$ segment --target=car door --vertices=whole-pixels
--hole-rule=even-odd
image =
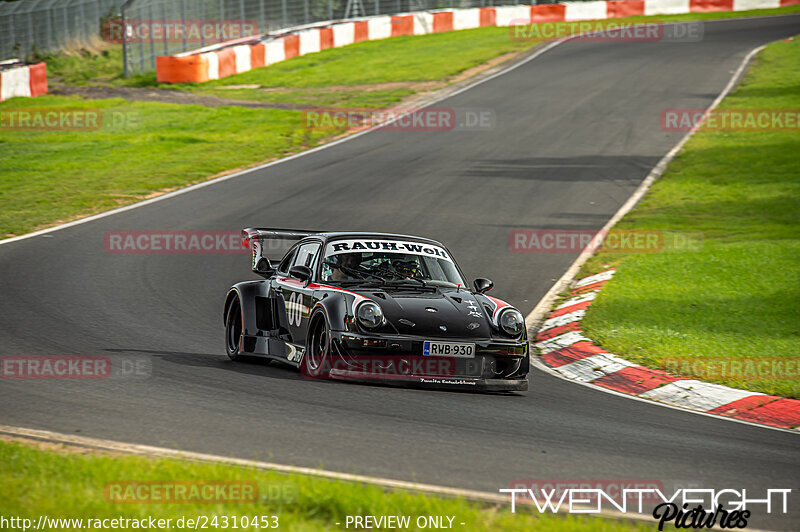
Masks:
[[[297,247],[293,257],[287,256],[280,266],[273,282],[273,291],[279,299],[278,303],[285,309],[281,314],[281,321],[279,333],[282,339],[290,346],[295,346],[301,354],[304,349],[313,294],[313,288],[310,284],[290,277],[288,272],[294,266],[303,265],[315,271],[321,248],[321,243],[316,241],[302,243]],[[300,359],[294,356],[296,351],[292,348],[286,358],[295,361]]]

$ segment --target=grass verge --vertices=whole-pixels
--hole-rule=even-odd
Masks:
[[[52,223],[121,206],[147,197],[155,191],[165,191],[203,180],[226,170],[277,157],[315,145],[329,132],[305,128],[299,111],[234,107],[211,108],[193,105],[132,102],[119,99],[87,100],[71,97],[43,96],[35,100],[15,99],[0,104],[0,114],[10,118],[13,113],[55,111],[73,117],[97,117],[98,129],[75,131],[58,130],[42,131],[10,131],[0,138],[0,235],[21,234]]]
[[[410,517],[410,531],[419,529],[413,524],[419,516],[453,516],[453,528],[474,531],[518,531],[537,530],[555,532],[580,530],[609,532],[652,529],[652,523],[637,524],[596,518],[533,513],[525,510],[512,514],[509,506],[502,507],[404,492],[386,491],[379,487],[241,467],[129,456],[102,456],[63,451],[46,451],[11,442],[0,442],[0,516],[30,519],[35,525],[41,517],[82,520],[85,529],[89,519],[172,519],[165,529],[180,529],[178,519],[200,519],[201,529],[204,515],[210,529],[215,515],[219,528],[264,529],[262,515],[271,526],[277,521],[280,530],[324,530],[343,529],[348,516],[404,515]],[[241,494],[229,489],[219,497],[215,493],[201,503],[155,501],[146,497],[160,486],[162,494],[167,494],[166,488],[182,485],[188,490],[202,484],[223,483],[241,489]],[[81,529],[74,523],[51,524],[44,529]],[[129,482],[141,483],[148,491],[128,492]],[[139,502],[118,502],[120,497]],[[255,517],[260,526],[251,526]]]
[[[640,364],[738,388],[800,399],[800,191],[800,130],[790,131],[713,131],[705,127],[694,135],[637,207],[614,228],[623,231],[659,231],[669,235],[694,235],[698,245],[652,253],[623,254],[600,250],[583,268],[584,275],[613,265],[619,270],[590,308],[582,325],[589,335],[607,350]],[[800,110],[800,38],[771,44],[758,55],[740,86],[722,102],[720,109]]]

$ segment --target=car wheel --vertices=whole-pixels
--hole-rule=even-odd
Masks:
[[[330,370],[329,366],[331,346],[331,341],[330,332],[325,317],[320,315],[314,322],[310,335],[308,336],[306,350],[302,366],[302,371],[305,376],[316,378],[327,378]]]
[[[228,307],[225,323],[225,335],[226,353],[232,361],[241,358],[240,350],[240,346],[242,339],[242,317],[240,300],[238,296],[235,296]]]

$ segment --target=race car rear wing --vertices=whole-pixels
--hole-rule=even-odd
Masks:
[[[308,236],[320,233],[319,231],[266,228],[244,228],[242,232],[242,246],[251,249],[252,259],[251,267],[255,273],[263,274],[271,273],[277,266],[287,251],[298,241]]]

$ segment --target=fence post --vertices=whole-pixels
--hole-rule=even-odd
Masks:
[[[26,53],[22,54],[23,56],[27,56],[31,54],[33,47],[33,27],[32,14],[32,10],[27,11],[28,19],[28,33],[27,38],[28,44]],[[25,57],[21,57],[20,59],[25,59]]]
[[[80,3],[81,23],[81,28],[80,37],[83,45],[85,46],[87,43],[86,39],[87,31],[86,32],[87,24],[87,19],[86,14],[85,3]]]
[[[244,37],[245,29],[245,11],[244,0],[240,0],[240,34],[243,38]]]
[[[67,6],[64,6],[63,10],[64,34],[64,43],[65,49],[68,45],[70,36],[69,28],[69,24]]]
[[[223,27],[224,29],[224,21],[225,11],[224,0],[219,0],[219,28],[214,36],[215,38],[214,42],[221,42],[220,37],[220,31],[222,31],[224,36],[224,32]]]
[[[129,4],[131,0],[129,0],[122,4],[121,9],[121,14],[123,54],[123,62],[124,76],[125,78],[129,77],[130,73],[129,68],[129,53],[127,40],[126,21],[126,9]]]
[[[150,47],[151,65],[154,71],[156,67],[155,62],[155,45],[152,33],[150,30],[149,35]],[[153,20],[152,8],[152,4],[148,4],[148,16],[150,28],[152,28]]]
[[[48,33],[52,36],[49,38],[51,46],[55,43],[54,48],[58,48],[58,42],[59,40],[54,30],[54,25],[55,9],[52,8],[52,2],[48,7],[47,25]]]
[[[11,12],[9,15],[10,30],[11,38],[10,43],[12,48],[8,52],[10,58],[13,53],[14,47],[14,43],[16,42],[15,33],[15,13]]]
[[[182,51],[187,51],[187,35],[186,37],[187,29],[185,9],[185,0],[180,1],[181,16],[182,36],[183,34],[182,47]]]
[[[203,11],[203,15],[201,18],[204,24],[208,19],[207,3],[203,1],[202,6]],[[201,48],[205,48],[205,33],[204,31],[200,31]]]
[[[260,35],[266,32],[266,27],[268,26],[266,18],[265,9],[265,0],[260,0],[259,6],[260,8],[259,34]]]
[[[284,28],[288,26],[287,5],[287,0],[282,0],[282,14],[283,22],[282,27],[285,27]]]
[[[99,0],[96,0],[94,4],[94,17],[92,21],[92,26],[98,30],[96,35],[101,35],[102,29],[100,26],[100,22],[101,18]],[[90,32],[94,35],[94,29],[90,27]]]
[[[164,56],[169,55],[168,36],[169,32],[165,26],[164,31]],[[166,26],[166,5],[162,2],[162,15],[161,24]],[[152,30],[152,22],[151,24],[151,32]]]
[[[44,10],[43,15],[46,19],[46,49],[48,50],[52,49],[52,31],[50,15],[51,11],[49,10]]]

